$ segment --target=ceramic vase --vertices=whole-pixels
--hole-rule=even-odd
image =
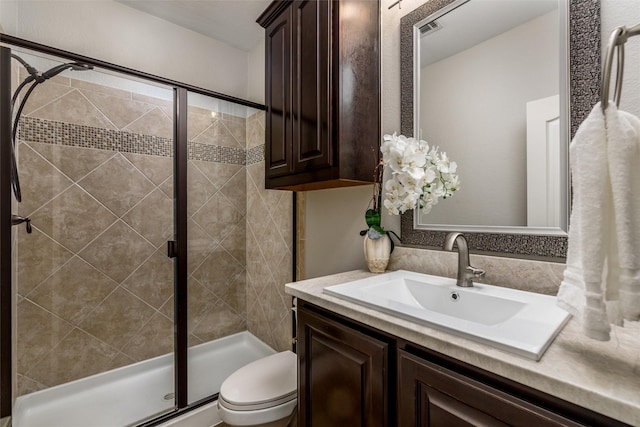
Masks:
[[[382,273],[385,271],[388,264],[391,251],[391,242],[388,234],[384,234],[383,236],[377,239],[370,239],[366,234],[364,238],[364,255],[369,270],[374,273]]]

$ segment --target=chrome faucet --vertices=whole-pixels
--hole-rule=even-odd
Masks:
[[[462,287],[473,287],[473,280],[481,277],[485,275],[485,271],[479,268],[474,267],[469,264],[469,255],[467,241],[463,234],[458,232],[453,232],[448,234],[447,234],[443,248],[444,250],[453,251],[455,243],[458,250],[458,268],[456,285]]]

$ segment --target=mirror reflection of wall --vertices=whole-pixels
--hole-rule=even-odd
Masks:
[[[420,216],[419,224],[446,224],[492,226],[516,226],[559,227],[562,194],[558,191],[565,171],[560,147],[566,148],[559,136],[558,116],[559,72],[559,18],[557,1],[471,0],[427,25],[422,25],[420,41],[420,78],[415,81],[419,90],[419,120],[415,121],[416,135],[441,148],[457,163],[462,187],[453,197],[436,205],[429,214]],[[540,122],[528,124],[542,130],[542,138],[527,141],[527,104],[530,108],[543,109]],[[546,136],[554,128],[556,137],[547,141]],[[528,160],[527,151],[537,155]]]

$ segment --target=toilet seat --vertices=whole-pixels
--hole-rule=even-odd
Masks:
[[[220,389],[218,404],[220,410],[229,415],[240,416],[244,413],[246,417],[253,412],[262,419],[266,416],[268,418],[285,416],[291,413],[297,404],[297,355],[289,350],[266,357],[253,362],[237,370],[224,381]]]

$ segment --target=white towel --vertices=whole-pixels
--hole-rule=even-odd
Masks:
[[[619,316],[636,321],[640,316],[640,198],[639,168],[640,120],[630,114],[618,111],[614,104],[610,103],[604,116],[599,102],[579,128],[570,146],[570,157],[573,191],[573,198],[566,269],[558,294],[558,304],[571,313],[581,322],[585,334],[592,338],[605,341],[610,339],[610,323],[622,324]]]

